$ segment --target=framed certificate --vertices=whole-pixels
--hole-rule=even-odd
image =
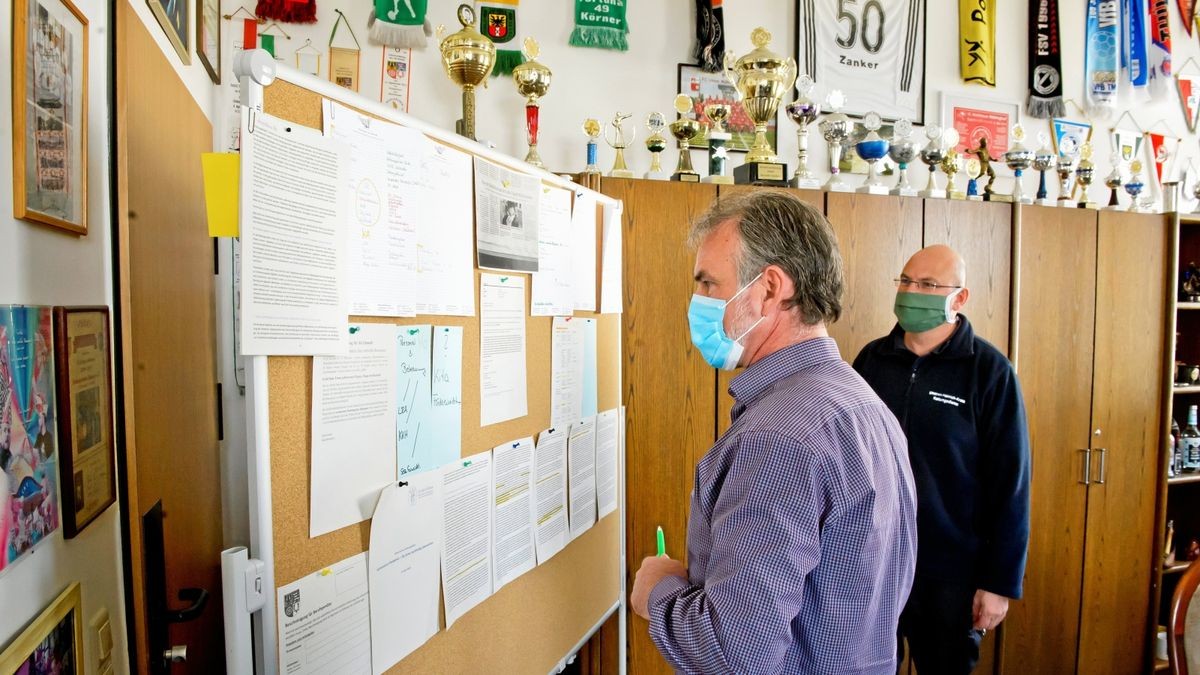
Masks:
[[[64,535],[68,539],[73,538],[115,501],[115,461],[113,437],[112,381],[110,363],[109,308],[102,307],[55,307],[54,318],[56,387],[59,404],[58,422]]]

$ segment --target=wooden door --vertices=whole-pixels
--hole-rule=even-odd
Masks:
[[[716,200],[716,187],[654,181],[603,179],[602,191],[624,201],[623,246],[625,301],[623,317],[624,401],[626,408],[627,580],[629,589],[642,559],[655,554],[655,527],[664,527],[668,556],[686,561],[686,529],[696,464],[714,442],[716,374],[691,345],[686,311],[693,289],[693,256],[685,244],[689,225]],[[629,671],[640,675],[672,672],[649,638],[648,622],[629,612]]]
[[[730,382],[741,370],[735,371],[717,371],[717,403],[716,434],[718,438],[725,433],[731,424],[730,418],[734,401],[728,392]],[[718,199],[727,195],[734,195],[759,190],[777,190],[794,196],[824,212],[825,193],[817,190],[802,190],[787,188],[767,188],[755,186],[737,185],[733,186],[721,186],[718,190]]]
[[[129,541],[134,616],[132,629],[139,672],[161,672],[162,655],[148,647],[148,635],[166,623],[148,611],[147,582],[165,573],[166,600],[172,610],[188,605],[178,595],[183,588],[204,588],[210,593],[206,607],[195,621],[168,624],[166,637],[170,645],[187,645],[187,662],[174,667],[174,672],[219,673],[224,667],[219,558],[222,542],[216,395],[213,244],[206,229],[199,154],[211,150],[212,127],[132,7],[122,0],[118,12],[117,97],[119,220],[118,224],[119,308],[124,385]],[[162,503],[165,570],[148,570],[143,564],[147,538],[143,536],[142,518]]]
[[[893,279],[897,278],[908,258],[922,247],[923,231],[923,213],[922,200],[918,198],[864,195],[849,193],[828,193],[826,214],[837,236],[843,262],[846,283],[842,303],[842,318],[830,328],[830,334],[836,339],[843,358],[851,363],[867,343],[890,332],[895,324],[893,310],[896,288]]]
[[[988,341],[1003,353],[1008,354],[1011,293],[1011,257],[1012,205],[1003,203],[938,200],[925,200],[924,205],[924,229],[923,246],[945,244],[956,250],[965,260],[970,297],[964,311],[977,335]]]
[[[1099,218],[1094,379],[1092,409],[1093,450],[1093,473],[1088,495],[1078,673],[1119,674],[1140,672],[1147,662],[1146,638],[1152,571],[1155,561],[1154,522],[1162,446],[1162,370],[1168,281],[1168,222],[1165,216],[1102,211]],[[1045,287],[1045,295],[1056,294],[1054,287]]]
[[[1016,368],[1023,391],[1032,444],[1031,537],[1022,599],[1012,603],[1003,628],[1002,660],[1005,673],[1074,673],[1077,650],[1087,492],[1083,479],[1083,452],[1089,444],[1095,315],[1097,211],[1021,206],[1019,268],[1018,324],[1015,338],[1019,356]]]

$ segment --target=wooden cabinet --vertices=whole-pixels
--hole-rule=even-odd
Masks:
[[[1163,407],[1161,382],[1166,308],[1167,220],[1162,216],[1072,210],[1049,207],[1021,207],[1017,334],[1017,365],[1029,418],[1033,457],[1031,542],[1023,600],[1013,604],[1004,627],[1002,667],[1005,673],[1135,673],[1146,664],[1146,627],[1148,618]]]

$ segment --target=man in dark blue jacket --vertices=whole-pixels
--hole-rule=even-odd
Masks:
[[[1020,598],[1028,544],[1030,459],[1028,432],[1019,382],[1009,361],[992,345],[976,336],[967,318],[960,313],[969,298],[964,261],[952,248],[938,245],[922,249],[909,260],[899,278],[894,310],[899,323],[890,334],[865,346],[853,364],[896,416],[907,436],[917,495],[918,541],[916,580],[899,622],[900,649],[905,638],[920,675],[970,673],[978,660],[981,637],[1004,619],[1010,599]]]

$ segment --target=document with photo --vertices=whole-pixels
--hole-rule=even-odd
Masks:
[[[539,204],[541,182],[539,178],[508,169],[476,156],[475,161],[475,211],[478,266],[482,268],[520,272],[537,272],[539,253]]]

